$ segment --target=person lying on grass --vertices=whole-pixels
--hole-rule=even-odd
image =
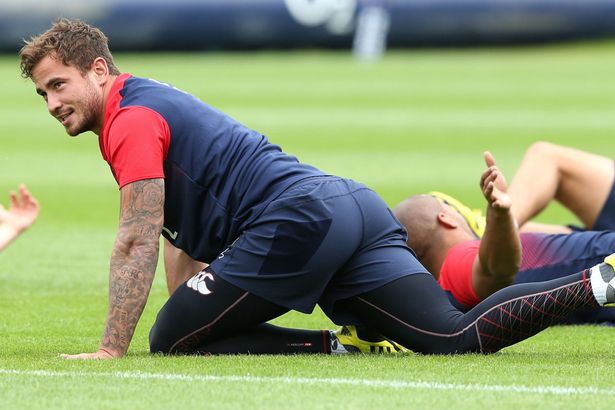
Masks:
[[[491,154],[485,153],[486,169],[481,176],[481,190],[487,202],[486,223],[477,218],[475,213],[452,197],[436,192],[429,195],[417,195],[404,200],[394,208],[394,212],[410,233],[407,244],[416,251],[420,261],[438,280],[455,306],[466,311],[497,290],[512,284],[543,281],[569,275],[608,256],[615,248],[615,167],[612,159],[566,147],[542,142],[533,145],[527,152],[509,189]],[[574,213],[584,225],[584,228],[536,223],[529,220],[543,209],[550,200],[557,200]],[[615,323],[615,309],[594,308],[578,311],[566,318],[564,323]]]

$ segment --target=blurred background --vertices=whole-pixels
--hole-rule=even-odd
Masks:
[[[406,47],[510,45],[603,37],[615,33],[615,1],[609,0],[173,0],[90,0],[86,2],[78,0],[3,0],[0,4],[0,51],[17,51],[22,40],[47,28],[50,21],[59,16],[83,19],[99,27],[109,35],[114,51],[170,50],[223,50],[325,48],[347,49],[353,45],[359,53],[374,52],[382,43],[395,48]]]

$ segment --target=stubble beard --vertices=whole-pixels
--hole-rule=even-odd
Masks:
[[[80,123],[76,124],[76,128],[74,130],[66,129],[67,134],[73,137],[85,132],[94,130],[97,126],[99,112],[101,112],[102,98],[96,91],[92,85],[88,81],[85,95],[85,101],[79,105],[82,110],[82,116]]]

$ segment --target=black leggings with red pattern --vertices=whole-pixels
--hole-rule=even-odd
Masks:
[[[473,352],[491,353],[525,339],[560,321],[578,308],[597,306],[585,271],[576,274],[550,281],[514,285],[497,292],[466,313],[461,312],[451,305],[446,295],[430,274],[416,274],[401,278],[373,291],[339,302],[342,307],[354,313],[364,325],[418,353],[431,354],[447,354]],[[222,354],[245,353],[257,354],[328,353],[330,348],[330,335],[328,331],[289,329],[264,323],[287,312],[288,310],[240,289],[223,280],[213,272],[209,271],[214,279],[208,283],[209,294],[204,295],[183,284],[172,296],[160,312],[150,334],[150,351],[168,354]]]

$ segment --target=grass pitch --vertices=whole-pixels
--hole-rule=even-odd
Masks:
[[[106,311],[108,263],[118,217],[118,192],[93,133],[70,139],[46,112],[43,101],[34,92],[33,86],[19,77],[17,56],[4,56],[0,58],[0,201],[6,205],[8,192],[24,181],[40,200],[43,210],[35,226],[0,256],[0,408],[264,408],[281,409],[326,408],[537,408],[611,409],[615,394],[614,329],[590,326],[552,328],[531,339],[490,356],[425,357],[412,354],[399,357],[356,355],[343,357],[311,356],[152,357],[148,354],[147,333],[167,295],[161,268],[126,359],[96,362],[71,362],[60,359],[59,354],[94,350],[98,347]],[[355,62],[349,53],[299,52],[295,53],[116,55],[121,70],[169,82],[194,94],[268,136],[288,152],[328,172],[354,178],[376,189],[391,206],[410,194],[434,190],[447,191],[474,206],[483,206],[478,186],[483,150],[489,149],[510,179],[527,145],[540,139],[573,146],[614,157],[615,111],[615,43],[603,43],[495,50],[394,51],[378,64],[366,65]],[[312,315],[289,314],[275,321],[280,325],[318,329],[334,327],[319,310]],[[570,223],[572,215],[554,205],[542,217],[543,221]]]

